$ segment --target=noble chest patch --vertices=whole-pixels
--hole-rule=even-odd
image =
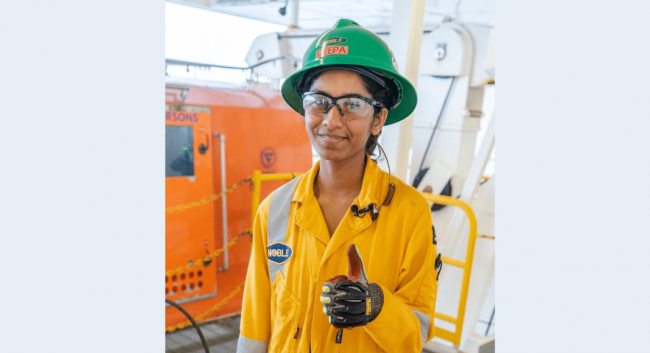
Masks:
[[[272,244],[267,247],[267,256],[269,260],[275,263],[279,264],[283,264],[289,260],[293,253],[292,248],[285,244],[278,242]]]

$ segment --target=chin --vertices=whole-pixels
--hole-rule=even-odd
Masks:
[[[344,159],[344,158],[343,154],[338,151],[323,149],[319,150],[317,150],[317,153],[321,159],[326,160],[333,160],[331,161]]]
[[[344,151],[319,148],[321,149],[315,149],[317,153],[322,160],[335,161],[341,161],[346,160],[357,157],[360,153],[353,153],[349,151]],[[361,153],[365,156],[365,152]]]

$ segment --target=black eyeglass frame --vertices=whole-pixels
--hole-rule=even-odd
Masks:
[[[338,99],[351,98],[355,98],[360,99],[368,103],[373,106],[381,108],[386,108],[382,103],[370,98],[364,97],[360,95],[356,94],[350,94],[335,98],[328,95],[322,92],[304,92],[301,96],[303,100],[308,96],[316,94],[329,98],[328,107],[324,110],[323,114],[327,114],[329,110],[330,110],[332,106],[336,106],[342,117],[344,115],[341,107],[337,103]]]

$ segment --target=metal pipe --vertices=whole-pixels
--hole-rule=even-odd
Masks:
[[[420,51],[424,27],[424,15],[426,8],[426,0],[393,0],[393,10],[390,39],[391,47],[395,50],[397,62],[405,67],[401,72],[416,88],[419,74]],[[409,155],[411,147],[413,123],[413,113],[399,123],[398,129],[395,173],[393,174],[402,180],[407,180],[407,170],[411,169]],[[408,23],[408,28],[403,27],[403,23]]]
[[[319,33],[307,34],[279,34],[277,38],[282,39],[286,38],[288,39],[301,38],[316,38],[320,36],[321,32],[317,32]],[[373,31],[375,34],[380,35],[390,35],[390,31]],[[432,32],[434,30],[428,29],[423,31],[423,34],[427,34]],[[464,22],[462,23],[466,23],[468,22]]]
[[[284,180],[288,181],[303,173],[267,173],[263,174],[260,170],[255,170],[251,179],[253,187],[252,199],[251,216],[251,230],[254,230],[254,226],[255,216],[260,203],[261,183],[264,181],[271,181]]]
[[[441,319],[450,323],[456,324],[457,320],[454,318],[450,316],[440,313],[435,312],[437,313],[434,314],[435,318]]]
[[[477,236],[477,228],[476,219],[473,211],[467,204],[467,208],[463,208],[469,220],[470,226],[468,244],[465,259],[465,265],[461,290],[460,302],[463,305],[459,305],[457,318],[458,322],[457,325],[456,340],[454,343],[458,346],[460,346],[462,333],[462,328],[464,323],[467,299],[468,295],[469,285],[472,267],[474,255],[474,249]]]
[[[260,198],[261,176],[261,171],[256,170],[253,172],[252,181],[253,191],[252,195],[251,218],[251,224],[250,228],[254,235],[254,226],[255,216],[260,203]]]
[[[441,259],[443,263],[447,264],[461,268],[463,268],[465,267],[465,263],[461,261],[453,259],[443,256],[441,256]]]
[[[450,341],[456,346],[460,346],[461,337],[462,333],[470,280],[474,254],[474,249],[477,236],[477,226],[475,214],[470,206],[465,202],[459,199],[442,195],[434,195],[430,193],[421,193],[429,201],[442,204],[455,206],[461,208],[465,213],[469,222],[469,229],[468,244],[464,263],[458,260],[446,258],[442,258],[443,262],[458,266],[463,268],[463,276],[458,311],[456,319],[456,328],[454,332],[449,331],[436,327],[436,336]]]
[[[292,3],[291,20],[290,28],[298,28],[298,22],[299,0],[291,0]]]
[[[172,59],[165,59],[166,65],[173,65],[190,66],[208,68],[234,69],[237,70],[249,70],[261,65],[262,65],[279,60],[286,59],[290,60],[296,63],[300,62],[300,59],[292,55],[286,54],[288,55],[282,55],[278,57],[268,59],[246,67],[240,67],[221,65],[201,63],[196,62],[184,61]]]
[[[227,195],[224,193],[221,198],[222,200],[222,237],[224,246],[223,259],[223,267],[218,270],[220,271],[225,271],[229,269],[229,256],[228,245],[227,204]],[[218,137],[220,141],[220,150],[221,172],[221,191],[225,193],[226,187],[226,167],[225,144],[225,136],[223,133],[215,132],[214,131],[213,135]]]
[[[435,337],[440,338],[446,340],[450,342],[453,342],[454,338],[454,334],[450,331],[436,326],[435,329]]]
[[[269,181],[286,180],[290,180],[296,177],[297,176],[303,174],[301,173],[272,173],[264,174],[260,173],[260,181]]]

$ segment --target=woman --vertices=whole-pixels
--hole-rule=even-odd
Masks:
[[[245,286],[238,352],[421,352],[423,343],[433,337],[433,320],[437,288],[436,249],[428,203],[417,190],[382,171],[372,158],[382,126],[405,119],[416,108],[416,93],[412,85],[398,73],[392,52],[379,37],[350,20],[339,20],[333,28],[320,36],[308,49],[303,60],[303,67],[284,82],[281,93],[289,105],[304,116],[308,135],[321,160],[311,170],[275,191],[259,207],[254,226],[253,247]]]

